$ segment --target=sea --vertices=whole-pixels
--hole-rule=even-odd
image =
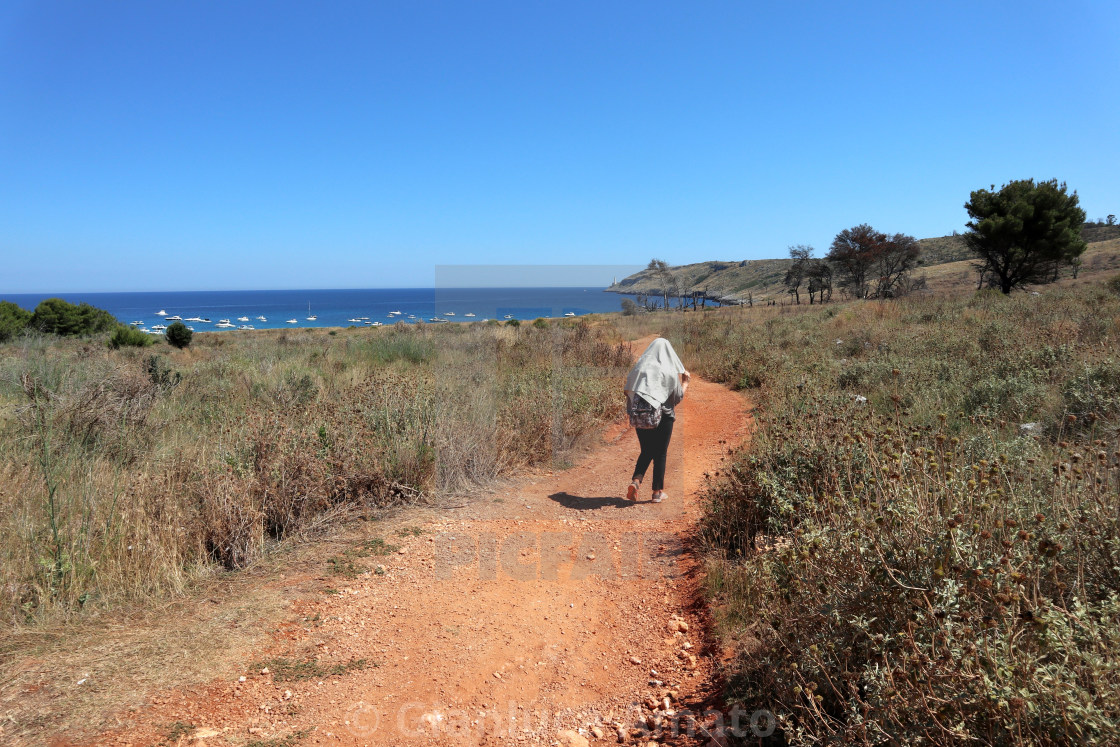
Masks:
[[[516,319],[521,320],[620,311],[621,296],[598,287],[527,287],[523,288],[411,288],[331,290],[276,290],[21,294],[6,294],[1,297],[31,311],[45,298],[58,297],[75,304],[85,302],[112,313],[120,322],[146,329],[158,324],[169,325],[168,317],[177,316],[196,331],[224,331],[215,325],[227,319],[235,330],[244,327],[256,329],[365,326],[381,324],[430,322],[434,319],[458,322]]]

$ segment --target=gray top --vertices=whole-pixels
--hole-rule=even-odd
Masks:
[[[656,338],[648,347],[628,373],[625,389],[628,396],[640,396],[653,406],[661,406],[663,416],[675,417],[674,408],[683,397],[680,375],[685,371],[683,364],[668,341],[663,338]]]

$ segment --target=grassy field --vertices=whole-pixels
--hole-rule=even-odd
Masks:
[[[629,365],[629,349],[586,324],[572,321],[521,327],[486,325],[406,326],[377,330],[289,331],[197,335],[191,348],[109,349],[104,341],[27,336],[0,348],[0,607],[6,620],[23,624],[180,591],[199,573],[246,567],[287,537],[308,534],[340,517],[371,513],[464,491],[528,464],[563,463],[587,435],[619,412],[620,400],[610,366]]]
[[[757,406],[758,431],[725,473],[711,476],[700,542],[708,552],[707,593],[727,659],[727,698],[749,708],[768,708],[782,719],[774,744],[1116,744],[1120,733],[1120,283],[1083,283],[1005,297],[995,292],[916,296],[898,301],[649,315],[632,324],[666,333],[687,363],[703,374],[747,390]]]

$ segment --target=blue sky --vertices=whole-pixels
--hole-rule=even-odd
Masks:
[[[1120,5],[1114,2],[822,3],[541,1],[472,2],[19,2],[0,3],[0,292],[431,286],[437,264],[643,264],[655,255],[674,263],[783,256],[790,244],[809,243],[824,251],[837,231],[860,222],[925,238],[963,228],[968,191],[1018,178],[1059,178],[1078,191],[1091,219],[1120,210]]]

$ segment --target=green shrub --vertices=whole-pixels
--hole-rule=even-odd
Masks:
[[[33,315],[12,302],[0,301],[0,342],[5,342],[21,334],[27,327]]]
[[[537,329],[549,329],[549,322],[542,318],[538,318],[533,322],[532,326]]]
[[[421,363],[431,360],[437,352],[431,339],[414,333],[411,329],[393,330],[391,332],[373,337],[358,348],[363,356],[376,363],[385,364],[400,360],[412,363]]]
[[[177,371],[171,369],[165,358],[158,355],[152,355],[147,360],[145,368],[151,383],[164,390],[168,391],[178,386],[182,379],[182,375]]]
[[[145,347],[153,344],[155,340],[150,334],[143,332],[132,326],[119,325],[114,331],[109,339],[108,344],[111,348],[116,349],[123,347]]]
[[[1111,360],[1107,360],[1089,367],[1070,379],[1063,387],[1062,394],[1065,407],[1067,412],[1081,418],[1089,416],[1108,417],[1120,415],[1120,363]]]
[[[1012,417],[1029,418],[1034,416],[1042,405],[1046,389],[1044,384],[1034,371],[1025,370],[1016,375],[1002,375],[996,374],[982,379],[973,384],[965,395],[963,404],[966,413],[983,415],[990,417]]]
[[[511,319],[506,322],[506,326],[513,327],[519,327],[521,323],[519,319]]]
[[[183,349],[190,345],[193,335],[192,331],[182,322],[177,321],[167,327],[165,335],[169,344],[179,349]]]
[[[37,306],[29,322],[29,326],[41,332],[66,336],[86,336],[108,331],[116,327],[119,323],[110,313],[86,303],[75,305],[58,298],[51,298],[43,301]]]

